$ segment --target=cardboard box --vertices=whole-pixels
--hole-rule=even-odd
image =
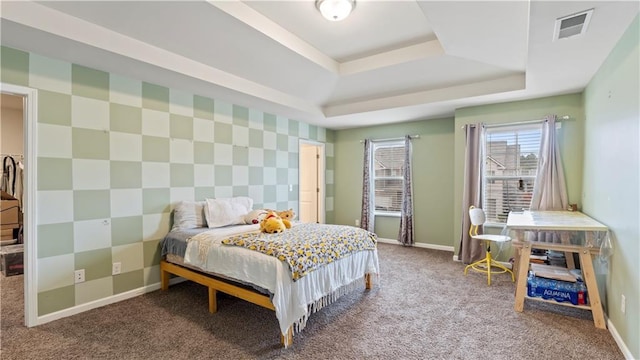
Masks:
[[[14,239],[14,229],[0,229],[0,240],[7,240]]]
[[[0,230],[0,246],[13,245],[13,244],[17,243],[17,233],[19,229],[4,229]]]
[[[4,246],[0,247],[0,267],[5,276],[11,276],[16,275],[23,274],[24,270],[24,264],[23,259],[24,247],[22,243],[17,245],[12,245]]]
[[[2,191],[0,194],[1,198],[0,203],[0,229],[12,229],[20,227],[20,206],[18,200],[6,192]]]
[[[15,200],[15,197],[14,197],[8,193],[2,190],[0,190],[0,200]]]

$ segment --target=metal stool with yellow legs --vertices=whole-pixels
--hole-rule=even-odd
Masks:
[[[512,278],[512,281],[515,282],[515,277],[512,271],[496,261],[492,258],[490,246],[491,246],[491,242],[499,243],[503,243],[511,241],[511,237],[503,235],[478,234],[478,227],[486,222],[486,217],[483,209],[477,208],[471,206],[469,210],[469,214],[471,222],[469,233],[470,237],[483,242],[486,249],[486,255],[484,259],[475,262],[466,266],[464,270],[465,276],[470,268],[476,271],[488,274],[487,275],[487,282],[489,286],[491,283],[491,274],[510,273]],[[492,268],[496,268],[500,270],[492,271]]]

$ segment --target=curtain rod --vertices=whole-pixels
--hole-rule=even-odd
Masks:
[[[402,140],[405,138],[403,137],[395,137],[397,138],[393,138],[375,139],[369,139],[372,141],[389,141]],[[416,139],[420,138],[420,135],[418,134],[414,135],[410,135],[408,136],[412,139]],[[362,139],[361,138],[360,143],[364,143],[364,139]]]
[[[537,123],[545,121],[545,119],[538,119],[536,120],[529,120],[517,122],[500,124],[492,124],[486,126],[488,127],[498,127],[503,126],[520,125]],[[558,117],[557,120],[569,120],[571,116],[565,115],[564,116]],[[475,124],[466,124],[473,127],[475,127]],[[463,125],[460,129],[464,129],[465,125]]]

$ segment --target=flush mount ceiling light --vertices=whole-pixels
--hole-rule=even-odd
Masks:
[[[327,20],[334,21],[339,21],[345,19],[351,12],[355,6],[355,0],[316,0],[315,4],[317,8],[320,12]]]

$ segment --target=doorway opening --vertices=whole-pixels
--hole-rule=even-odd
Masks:
[[[299,218],[301,222],[314,223],[325,223],[325,144],[308,140],[300,140],[299,149]]]
[[[12,171],[6,182],[7,186],[3,196],[15,198],[19,205],[19,218],[18,222],[20,230],[11,234],[22,243],[22,262],[23,274],[13,275],[21,277],[24,297],[24,324],[29,327],[38,325],[37,304],[37,281],[35,264],[37,259],[35,222],[34,221],[36,199],[35,192],[35,172],[36,164],[35,149],[37,106],[37,90],[21,86],[1,83],[0,86],[2,115],[0,131],[0,150],[3,162],[3,181],[5,170],[5,163],[9,165],[7,169]],[[11,170],[15,161],[15,171]],[[6,270],[1,276],[10,273]],[[8,246],[14,246],[19,244],[12,244]]]

